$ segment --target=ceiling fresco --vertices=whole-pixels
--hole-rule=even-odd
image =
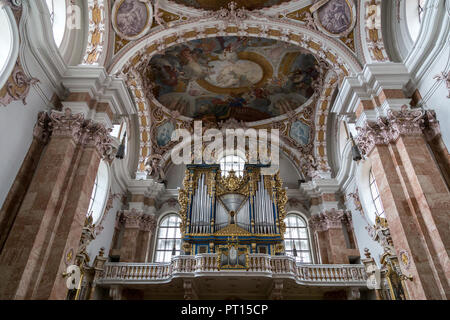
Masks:
[[[195,40],[169,48],[162,54],[155,55],[150,61],[148,67],[144,72],[147,81],[152,84],[153,96],[166,107],[188,117],[213,121],[219,121],[231,118],[244,121],[256,121],[271,118],[296,109],[304,103],[313,95],[316,82],[320,81],[320,67],[314,56],[307,51],[296,46],[276,40],[258,38],[229,36]]]
[[[235,2],[238,8],[244,8],[250,10],[260,9],[265,7],[269,7],[290,1],[288,0],[171,0],[177,3],[187,6],[192,7],[199,9],[212,10],[218,10],[222,8],[227,8],[230,2]]]

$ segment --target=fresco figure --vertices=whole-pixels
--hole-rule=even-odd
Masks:
[[[167,122],[157,128],[157,133],[156,137],[158,146],[163,147],[167,145],[171,140],[171,136],[173,131],[174,131],[174,126],[171,122]]]
[[[127,36],[135,36],[143,31],[147,23],[148,17],[147,8],[145,4],[140,2],[136,0],[125,0],[120,6],[117,12],[116,23],[118,28],[120,32]]]
[[[289,136],[299,144],[301,145],[305,145],[309,143],[310,131],[310,127],[301,121],[297,121],[293,122],[290,129]]]
[[[332,0],[325,5],[319,9],[319,18],[322,25],[325,29],[332,33],[337,34],[346,30],[350,26],[351,22],[351,12],[350,8],[346,2],[346,0]]]
[[[313,84],[321,77],[317,67],[318,62],[313,55],[292,45],[269,39],[230,36],[195,40],[168,48],[164,53],[155,55],[148,63],[151,71],[147,74],[153,84],[152,93],[161,103],[171,109],[183,100],[184,115],[198,119],[206,117],[221,121],[234,116],[236,120],[249,121],[256,121],[280,115],[285,112],[287,108],[280,108],[277,102],[282,98],[288,98],[293,101],[292,105],[300,106],[314,94]],[[272,49],[278,51],[276,55],[271,54]]]

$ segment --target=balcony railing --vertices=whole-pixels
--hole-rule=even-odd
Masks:
[[[166,283],[177,277],[225,276],[260,276],[278,278],[289,278],[294,280],[299,284],[318,286],[365,286],[367,277],[363,265],[350,265],[338,264],[334,265],[318,264],[303,264],[296,262],[294,258],[287,256],[271,256],[263,254],[249,254],[249,270],[219,270],[217,264],[217,254],[200,254],[195,256],[178,256],[172,257],[171,262],[163,263],[106,263],[104,271],[96,282],[100,284],[137,284]]]

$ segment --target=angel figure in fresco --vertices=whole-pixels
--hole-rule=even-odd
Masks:
[[[182,75],[184,79],[194,80],[201,79],[207,77],[210,69],[207,64],[207,60],[203,57],[202,59],[201,55],[202,53],[200,49],[196,49],[192,50],[186,46],[179,54],[180,60],[182,61],[183,67]]]

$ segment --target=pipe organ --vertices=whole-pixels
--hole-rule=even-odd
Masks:
[[[179,190],[180,214],[182,219],[181,230],[183,237],[183,254],[218,253],[223,268],[244,268],[243,255],[250,253],[256,253],[277,254],[283,251],[283,237],[285,229],[285,225],[283,221],[285,217],[286,191],[282,186],[282,182],[278,174],[274,175],[261,175],[261,165],[246,165],[242,177],[237,176],[232,170],[224,177],[218,165],[188,165],[183,184],[183,189]],[[234,260],[230,258],[236,256]]]

